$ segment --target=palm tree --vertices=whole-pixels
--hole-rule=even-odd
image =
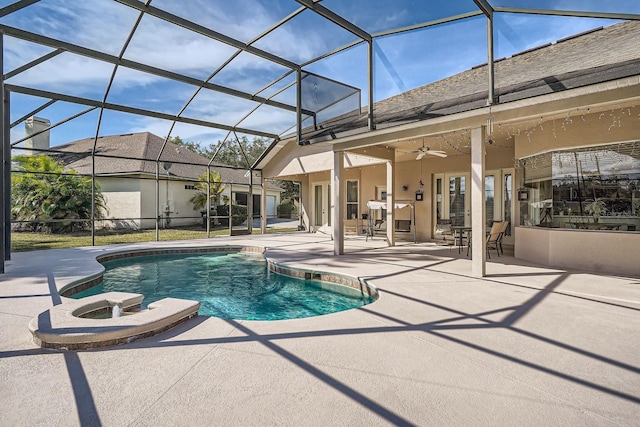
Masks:
[[[211,206],[214,207],[218,205],[221,194],[225,187],[225,186],[221,181],[221,174],[217,171],[207,171],[199,177],[199,181],[195,186],[198,191],[190,200],[195,210],[200,210],[206,208],[208,199],[206,195],[210,194],[211,201]],[[210,192],[209,194],[208,188],[210,185]]]

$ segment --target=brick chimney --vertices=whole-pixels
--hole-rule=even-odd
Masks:
[[[50,120],[33,116],[26,119],[25,124],[25,135],[31,137],[30,138],[25,141],[25,149],[24,151],[25,155],[37,155],[42,153],[38,151],[33,151],[28,149],[43,149],[45,150],[50,148],[50,139],[49,130],[39,133],[50,126]],[[29,136],[35,135],[32,137]]]

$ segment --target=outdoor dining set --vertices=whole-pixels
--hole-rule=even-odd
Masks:
[[[442,219],[437,222],[435,236],[438,241],[450,247],[457,246],[458,253],[462,253],[464,247],[466,246],[466,253],[467,257],[471,254],[470,250],[472,245],[472,227],[460,225],[452,225],[451,220]],[[490,228],[487,230],[485,243],[487,252],[487,257],[491,258],[491,250],[495,250],[498,257],[504,253],[502,245],[502,240],[508,229],[509,221],[506,220],[502,221],[493,221]]]

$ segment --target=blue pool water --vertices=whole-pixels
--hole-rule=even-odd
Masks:
[[[143,308],[152,302],[168,297],[195,300],[201,302],[200,315],[231,319],[274,320],[309,317],[356,308],[373,302],[373,298],[354,289],[342,286],[339,293],[322,288],[319,282],[305,280],[275,273],[268,269],[264,258],[260,255],[232,252],[156,255],[127,258],[104,262],[106,270],[101,284],[72,296],[79,298],[104,292],[117,291],[144,294]]]

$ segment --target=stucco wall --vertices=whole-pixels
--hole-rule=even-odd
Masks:
[[[313,173],[331,170],[333,167],[333,149],[331,145],[325,144],[319,144],[304,146],[299,146],[295,141],[291,141],[284,147],[280,150],[263,170],[263,175],[268,178],[293,176]],[[347,157],[345,161],[345,167],[349,167],[366,166],[380,161],[361,155],[351,154],[347,153]]]
[[[590,114],[582,114],[571,117],[562,117],[539,124],[533,122],[529,130],[520,132],[516,137],[515,155],[519,158],[527,157],[533,155],[556,149],[604,144],[614,142],[635,141],[640,139],[640,107],[634,108],[615,108]]]
[[[103,221],[101,225],[110,228],[140,228],[140,208],[141,204],[140,183],[140,179],[122,178],[115,178],[101,177],[96,180],[100,186],[108,211],[104,217],[113,219],[108,221]]]
[[[516,227],[516,236],[515,257],[554,267],[585,270],[628,276],[640,277],[640,233],[627,233],[598,231]]]
[[[551,266],[589,270],[615,274],[640,276],[640,256],[637,251],[640,246],[640,233],[627,233],[591,230],[575,230],[516,227],[515,257]],[[636,140],[640,139],[640,122],[637,118],[640,113],[640,108],[613,108],[592,113],[560,117],[555,120],[532,124],[531,128],[515,137],[515,156],[521,158],[554,150]],[[522,175],[520,171],[516,182],[522,184]],[[519,221],[519,209],[516,209],[516,220]]]

